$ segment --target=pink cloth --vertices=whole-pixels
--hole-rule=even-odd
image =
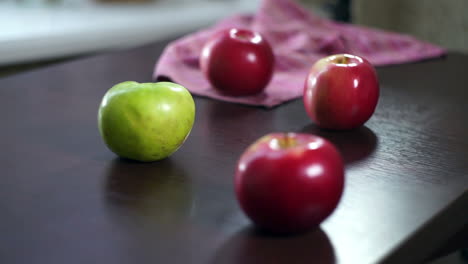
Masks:
[[[154,80],[167,78],[186,87],[193,94],[231,102],[253,105],[271,107],[296,98],[301,97],[306,76],[312,65],[319,59],[325,56],[338,53],[348,53],[364,57],[376,66],[404,63],[443,55],[446,51],[440,47],[420,41],[410,36],[382,31],[354,25],[338,23],[312,14],[292,0],[262,0],[260,7],[255,15],[239,15],[228,18],[221,21],[213,27],[188,35],[169,44],[164,51],[156,65],[153,76]],[[200,52],[207,38],[217,31],[233,27],[250,29],[260,32],[272,45],[276,59],[275,71],[272,79],[263,93],[254,96],[238,97],[231,97],[222,95],[212,88],[200,70],[198,61]]]

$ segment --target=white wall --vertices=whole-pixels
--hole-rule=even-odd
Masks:
[[[0,0],[0,65],[17,64],[78,54],[88,52],[136,46],[204,27],[213,23],[217,20],[234,13],[239,12],[254,11],[258,1],[240,0],[217,1],[211,0],[159,0],[149,4],[98,4],[89,0],[66,0],[58,4],[40,4],[39,0],[5,1]]]

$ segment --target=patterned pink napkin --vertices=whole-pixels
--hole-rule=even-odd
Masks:
[[[339,23],[316,16],[297,4],[294,0],[262,0],[260,7],[255,15],[239,15],[228,18],[221,21],[213,27],[188,35],[169,44],[164,51],[156,65],[153,76],[154,79],[169,79],[184,86],[196,95],[204,96],[220,100],[251,105],[271,107],[302,96],[303,85],[307,74],[311,66],[319,59],[330,54],[347,53],[362,56],[377,66],[403,63],[445,55],[445,50],[437,46],[420,41],[410,36],[382,31],[349,24]],[[275,71],[271,81],[263,93],[254,96],[238,97],[231,97],[222,95],[212,88],[200,70],[198,60],[202,48],[205,42],[214,32],[233,27],[250,29],[260,32],[272,45],[276,59]]]

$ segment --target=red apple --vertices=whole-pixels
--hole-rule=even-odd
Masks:
[[[227,95],[236,96],[241,96],[257,94],[264,90],[271,79],[274,66],[274,55],[270,44],[258,33],[249,30],[241,29],[232,29],[219,32],[215,34],[207,41],[202,50],[200,58],[200,65],[203,72],[214,88]]]
[[[307,77],[304,89],[303,100],[305,108],[309,116],[319,127],[338,130],[350,129],[361,126],[371,117],[375,110],[379,96],[379,84],[376,72],[373,66],[366,60],[357,56],[346,54],[338,54],[323,58],[316,62],[311,69]]]
[[[273,133],[265,136],[256,141],[243,153],[238,162],[235,177],[235,192],[241,208],[250,219],[259,227],[275,233],[285,234],[303,232],[317,226],[334,211],[342,195],[344,184],[344,166],[340,154],[332,144],[323,138],[309,134],[293,133]]]

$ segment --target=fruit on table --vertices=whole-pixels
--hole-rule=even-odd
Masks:
[[[274,65],[274,55],[271,47],[267,40],[258,33],[250,30],[233,28],[215,33],[206,43],[203,48],[200,57],[200,67],[206,77],[214,88],[227,95],[234,96],[243,96],[257,94],[263,91],[272,77]]]
[[[184,143],[190,132],[194,123],[195,115],[195,104],[189,91],[182,86],[171,82],[147,83],[139,83],[131,81],[126,81],[118,84],[109,89],[103,98],[99,108],[98,117],[98,127],[102,138],[109,149],[119,156],[130,159],[145,162],[154,161],[166,158],[178,149]]]
[[[241,208],[245,213],[257,226],[270,232],[284,234],[303,232],[317,226],[333,212],[341,197],[344,186],[344,167],[342,159],[336,148],[328,141],[320,137],[309,134],[297,133],[273,133],[264,136],[252,144],[241,156],[238,162],[235,177],[235,193]]]
[[[338,54],[323,58],[315,63],[308,74],[305,84],[303,95],[303,101],[305,109],[310,118],[320,127],[324,128],[341,130],[350,129],[361,126],[371,117],[375,110],[379,96],[379,84],[376,72],[374,68],[368,61],[361,57],[347,54]]]

